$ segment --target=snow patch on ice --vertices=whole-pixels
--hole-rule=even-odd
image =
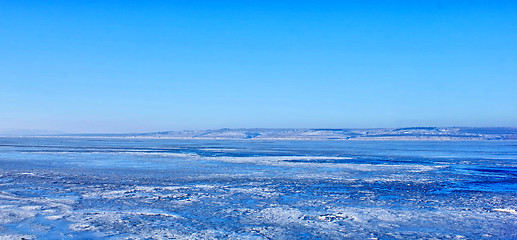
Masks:
[[[502,208],[497,208],[492,210],[498,212],[503,212],[512,214],[517,215],[517,211],[516,209]]]

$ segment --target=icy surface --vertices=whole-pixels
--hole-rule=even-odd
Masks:
[[[418,239],[517,239],[517,142],[513,141],[361,141],[285,141],[207,140],[54,138],[0,138],[0,239],[91,239],[100,238],[123,239]]]

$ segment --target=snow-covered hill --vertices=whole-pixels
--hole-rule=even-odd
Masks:
[[[499,127],[483,128],[461,127],[411,127],[407,128],[384,128],[362,129],[272,129],[260,128],[228,129],[228,128],[213,130],[198,130],[170,131],[134,134],[111,134],[95,135],[89,134],[88,136],[117,137],[161,138],[182,139],[215,139],[242,140],[246,139],[279,140],[517,140],[517,128],[507,128]],[[87,135],[74,135],[77,136],[85,136]]]

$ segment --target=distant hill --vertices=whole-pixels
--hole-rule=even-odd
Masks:
[[[493,127],[480,128],[466,127],[409,127],[407,128],[383,128],[361,129],[269,129],[265,128],[235,129],[199,130],[169,131],[133,134],[85,134],[63,135],[73,137],[107,137],[130,138],[157,138],[180,139],[213,139],[244,140],[248,139],[267,140],[517,140],[517,128]]]

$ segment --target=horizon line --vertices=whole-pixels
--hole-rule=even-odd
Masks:
[[[500,128],[509,129],[517,129],[517,126],[406,126],[404,127],[344,127],[340,128],[326,127],[301,127],[297,128],[281,127],[239,127],[233,128],[229,127],[215,128],[193,129],[166,130],[148,131],[108,132],[69,132],[60,130],[40,129],[0,129],[0,136],[52,136],[81,135],[112,135],[135,134],[144,134],[159,133],[174,132],[197,131],[207,131],[230,130],[303,130],[357,130],[380,129],[405,129],[434,128],[438,129],[459,128],[470,128],[479,129],[483,128],[488,129]]]

